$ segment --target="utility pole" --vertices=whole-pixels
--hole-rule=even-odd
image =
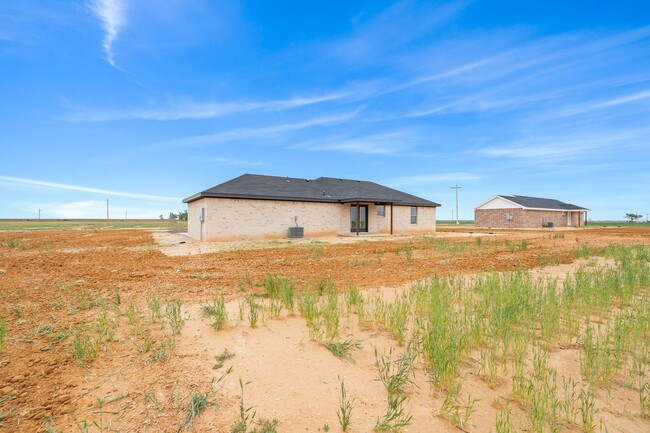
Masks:
[[[40,221],[41,217],[41,210],[39,207],[38,212],[38,218]]]
[[[110,200],[106,199],[106,210],[107,220],[109,220],[109,201]]]
[[[452,186],[451,189],[455,189],[456,195],[456,224],[459,225],[459,221],[458,206],[458,189],[462,188],[460,187],[456,184],[453,188]]]
[[[125,210],[125,220],[128,219],[128,210]]]

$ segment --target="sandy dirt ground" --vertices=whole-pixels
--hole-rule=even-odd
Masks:
[[[263,292],[260,282],[270,273],[292,278],[300,291],[328,278],[341,290],[352,284],[370,293],[392,294],[427,276],[540,268],[540,272],[561,277],[574,268],[573,249],[581,245],[638,244],[650,245],[650,229],[622,228],[528,231],[460,229],[440,230],[434,237],[345,238],[211,244],[192,242],[184,235],[142,230],[92,230],[0,232],[0,315],[8,326],[6,349],[0,353],[0,431],[72,431],[177,432],[192,388],[208,393],[214,404],[197,418],[192,431],[228,431],[239,415],[242,379],[245,407],[254,407],[258,418],[278,419],[278,432],[340,430],[336,413],[340,395],[340,378],[344,378],[349,396],[355,399],[351,431],[370,432],[386,406],[386,393],[377,377],[373,350],[403,350],[381,329],[359,329],[351,317],[343,318],[343,336],[362,340],[362,349],[355,352],[355,363],[339,360],[310,337],[303,317],[264,318],[255,329],[238,319],[239,302],[244,295]],[[472,357],[463,366],[464,387],[478,400],[467,431],[494,431],[496,413],[508,397],[509,383],[489,387],[475,372],[477,360]],[[417,368],[409,402],[413,419],[405,432],[458,431],[450,422],[438,416],[444,395],[432,389],[423,370]],[[598,415],[611,431],[650,432],[650,421],[635,414],[635,391],[622,389],[611,395],[597,394]],[[81,367],[70,353],[73,332],[99,320],[102,314],[116,331],[113,340],[102,345],[95,360]],[[180,335],[171,336],[147,317],[147,305],[154,300],[180,299],[185,323]],[[222,294],[228,302],[229,324],[224,330],[214,331],[199,309]],[[554,349],[550,362],[564,373],[575,375],[579,368],[579,351],[573,347]],[[236,355],[214,370],[215,356],[227,350]],[[153,349],[145,351],[143,335],[151,335]],[[138,312],[134,321],[127,309]],[[564,431],[582,431],[576,425]],[[221,378],[230,366],[233,372]]]

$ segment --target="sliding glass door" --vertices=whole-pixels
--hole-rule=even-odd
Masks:
[[[368,205],[359,205],[359,232],[368,232]],[[350,214],[351,232],[357,232],[357,205],[350,205]]]

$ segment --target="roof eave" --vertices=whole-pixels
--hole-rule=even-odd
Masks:
[[[511,203],[517,207],[521,208],[525,208],[525,207],[508,199],[503,196],[499,195],[495,195],[495,196],[489,199],[475,207],[474,210],[476,210],[488,203],[497,198],[500,198],[510,203]]]
[[[583,208],[565,209],[560,209],[544,208],[524,207],[526,206],[522,207],[524,210],[533,210],[548,211],[563,212],[572,211],[570,212],[585,211],[591,211],[588,209]]]
[[[275,196],[246,195],[244,194],[217,194],[207,193],[205,191],[183,199],[183,203],[189,203],[204,198],[246,199],[257,200],[297,201],[308,202],[335,203],[373,202],[378,203],[395,204],[411,206],[432,207],[440,207],[441,205],[434,202],[426,203],[404,202],[395,199],[360,197],[341,199],[331,198],[333,197],[315,198],[297,197]]]
[[[193,201],[200,198],[215,198],[238,199],[265,200],[290,201],[316,202],[335,203],[340,202],[336,199],[331,197],[316,198],[304,197],[272,196],[239,194],[228,194],[220,193],[218,194],[202,192],[185,200],[191,200]]]
[[[353,197],[337,200],[342,203],[365,202],[386,203],[388,204],[393,203],[401,203],[402,201],[398,199],[390,199],[374,197]]]
[[[203,197],[203,193],[198,193],[196,194],[195,194],[182,200],[183,203],[189,203],[193,201],[197,200]]]

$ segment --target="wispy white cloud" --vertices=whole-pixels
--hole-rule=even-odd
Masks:
[[[574,135],[542,137],[533,137],[529,139],[524,139],[498,146],[489,146],[479,150],[481,154],[494,157],[501,157],[521,159],[530,159],[538,161],[556,161],[569,160],[581,157],[593,157],[597,152],[620,151],[646,145],[650,129],[639,129],[622,132],[609,132],[602,135]]]
[[[531,158],[565,158],[572,157],[584,151],[584,147],[579,148],[567,146],[563,143],[561,144],[553,144],[533,145],[527,146],[523,145],[510,145],[502,147],[490,147],[483,150],[482,153],[489,156],[499,157],[522,158],[526,159]]]
[[[599,108],[616,106],[633,102],[646,99],[650,99],[650,90],[644,90],[646,91],[639,92],[632,94],[608,100],[595,105],[594,104],[594,108]]]
[[[497,57],[487,58],[478,60],[437,73],[416,78],[400,85],[395,86],[386,90],[384,93],[390,93],[404,90],[432,82],[450,79],[480,68],[496,61]]]
[[[412,118],[425,117],[437,115],[475,112],[494,111],[506,111],[516,109],[525,105],[546,101],[558,98],[559,94],[554,92],[514,96],[499,95],[497,92],[486,92],[459,98],[447,103],[432,107],[412,111],[403,115],[404,118]]]
[[[294,123],[287,123],[263,127],[251,128],[242,128],[210,134],[200,135],[165,141],[156,144],[156,146],[192,146],[201,145],[263,137],[305,129],[318,126],[338,124],[346,122],[354,118],[362,110],[361,108],[354,111],[335,115],[318,117]]]
[[[76,6],[69,2],[24,1],[9,1],[0,3],[0,41],[11,43],[32,43],[52,37],[53,29],[67,28],[76,26],[73,17]]]
[[[198,102],[190,100],[175,100],[158,107],[138,108],[105,109],[79,108],[62,118],[71,122],[100,122],[120,120],[143,120],[170,121],[190,119],[196,120],[216,118],[232,114],[259,111],[282,111],[346,98],[347,94],[342,92],[337,92],[309,97],[294,97],[286,99],[263,101],[217,102]]]
[[[157,195],[136,193],[109,190],[59,183],[21,178],[4,176],[0,176],[0,182],[4,182],[9,184],[57,189],[92,193],[113,196],[160,201],[180,201],[181,199],[177,197],[161,196]]]
[[[340,59],[351,62],[368,64],[375,61],[384,62],[391,58],[388,54],[430,34],[433,30],[440,27],[456,17],[470,2],[466,0],[459,0],[440,5],[421,4],[410,1],[402,1],[395,3],[379,14],[358,24],[355,30],[351,35],[325,43],[323,57]]]
[[[422,185],[437,183],[446,183],[453,182],[474,181],[479,180],[483,177],[477,173],[463,172],[451,172],[447,173],[430,173],[419,175],[401,177],[390,179],[386,182],[390,185],[396,187],[414,187]]]
[[[411,130],[400,130],[398,131],[390,131],[353,137],[337,135],[332,135],[320,139],[300,142],[291,146],[292,149],[304,149],[314,151],[328,151],[372,155],[399,155],[419,142]]]
[[[268,163],[259,161],[251,161],[237,158],[227,157],[205,157],[201,158],[201,162],[215,163],[219,165],[230,166],[264,166],[269,165]]]
[[[92,0],[89,4],[90,9],[100,20],[105,33],[103,41],[103,47],[107,61],[114,67],[116,67],[113,48],[113,44],[117,37],[120,31],[126,23],[125,9],[125,0]]]
[[[456,113],[511,110],[532,103],[559,100],[553,109],[559,106],[561,115],[568,100],[584,99],[589,88],[600,92],[603,85],[625,85],[646,80],[649,76],[611,77],[609,84],[590,80],[576,82],[566,78],[573,75],[593,76],[593,70],[615,62],[616,57],[603,53],[635,51],[628,46],[632,43],[644,43],[650,35],[650,26],[628,31],[600,36],[573,33],[554,36],[521,44],[511,49],[482,57],[441,72],[414,78],[402,84],[387,87],[376,95],[404,91],[429,84],[426,94],[428,102],[410,111],[396,114],[395,118],[423,117],[443,114]],[[615,98],[611,101],[602,101],[578,107],[575,111],[605,108],[643,100],[649,97],[644,91],[629,97]],[[453,49],[453,42],[448,48]]]
[[[354,153],[370,155],[392,155],[398,152],[400,149],[392,145],[385,142],[379,143],[371,137],[367,137],[366,139],[354,139],[338,142],[326,144],[313,145],[309,147],[310,150],[321,151],[335,151],[349,153]]]
[[[650,90],[645,90],[634,93],[603,100],[594,101],[579,105],[562,109],[551,113],[546,113],[545,118],[551,119],[579,115],[598,110],[611,108],[632,103],[650,99]]]

